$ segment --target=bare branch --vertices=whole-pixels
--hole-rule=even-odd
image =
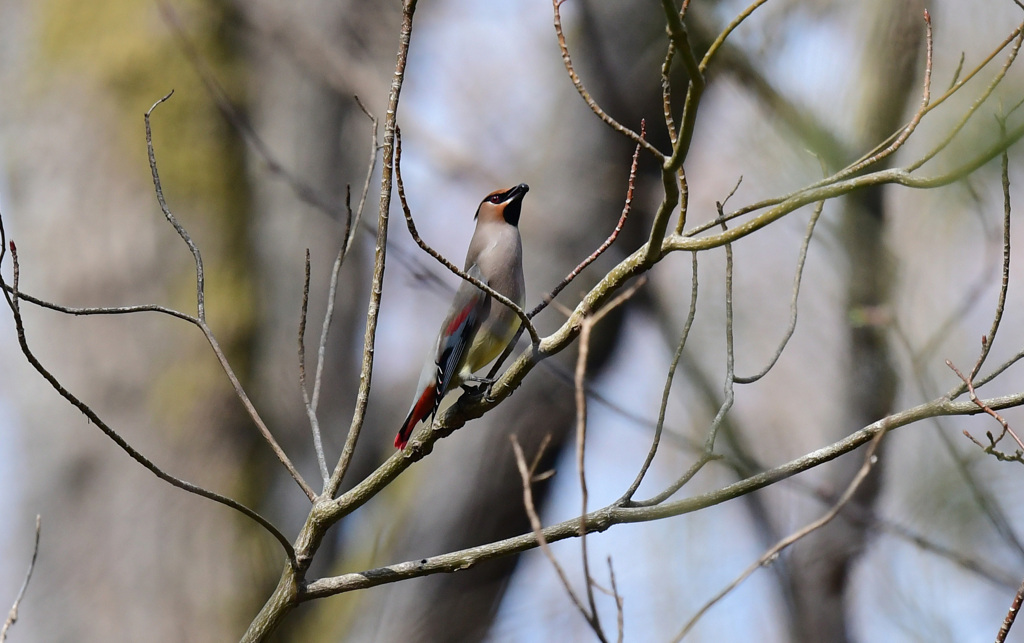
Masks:
[[[50,371],[44,367],[31,350],[28,344],[23,320],[20,308],[20,296],[18,289],[20,274],[20,265],[15,244],[10,240],[9,247],[11,251],[13,266],[13,281],[9,289],[4,287],[3,292],[14,319],[16,332],[21,350],[32,367],[50,384],[53,389],[81,412],[108,437],[132,458],[159,478],[180,489],[209,499],[229,507],[245,515],[262,526],[281,543],[293,568],[296,564],[295,552],[290,543],[275,526],[259,514],[246,506],[232,499],[173,476],[165,472],[133,447],[103,420],[86,404],[65,388]],[[2,223],[0,216],[0,241],[5,240]],[[0,275],[0,285],[4,281]]]
[[[599,639],[607,643],[596,615],[596,611],[588,611],[573,589],[564,570],[551,550],[544,536],[541,522],[534,505],[532,494],[532,478],[535,470],[527,467],[524,454],[516,436],[512,434],[510,438],[522,483],[524,504],[533,532],[536,542],[555,570],[566,592],[579,612],[591,627]],[[591,610],[594,603],[591,599]]]
[[[639,143],[634,152],[628,179],[626,197],[620,217],[613,231],[597,249],[581,262],[557,285],[527,314],[530,320],[538,314],[570,283],[587,267],[603,254],[616,240],[630,213],[634,194],[640,147]],[[646,135],[645,122],[642,119],[640,135],[643,139]]]
[[[974,381],[989,353],[996,336],[1004,312],[1009,282],[1011,253],[1011,208],[1010,185],[1008,167],[1008,154],[1004,150],[1001,161],[1001,183],[1003,195],[1003,225],[1002,270],[999,294],[991,326],[987,338],[982,340],[982,350],[970,374],[970,381]],[[1005,136],[1005,119],[999,119],[1001,134]]]
[[[579,341],[579,348],[574,378],[576,413],[576,459],[581,495],[581,508],[579,532],[582,566],[585,582],[587,600],[591,617],[588,621],[598,638],[602,641],[606,640],[597,610],[593,592],[594,581],[590,573],[586,542],[587,527],[585,518],[587,514],[588,495],[585,471],[585,451],[587,420],[587,409],[585,383],[591,333],[594,326],[607,314],[619,305],[627,300],[647,281],[642,277],[632,287],[618,296],[605,307],[590,317],[584,318]]]
[[[588,621],[599,640],[607,642],[598,614],[593,592],[593,581],[589,568],[589,561],[586,544],[586,521],[588,496],[585,472],[585,452],[587,417],[586,396],[584,386],[591,331],[593,327],[592,318],[585,318],[579,340],[579,346],[575,374],[576,434],[576,460],[581,496],[580,531],[580,549],[586,596],[591,617]],[[540,531],[535,526],[535,532]]]
[[[361,191],[360,198],[354,217],[350,217],[345,233],[345,253],[349,252],[355,236],[354,231],[357,229],[361,220],[378,154],[380,147],[377,142],[379,121],[369,110],[356,95],[354,98],[357,104],[363,112],[371,121],[371,130],[370,151],[364,183]],[[346,199],[346,207],[351,215],[351,209]]]
[[[168,94],[154,103],[144,115],[148,158],[157,199],[162,212],[167,220],[174,228],[190,250],[194,258],[196,273],[197,317],[201,323],[205,320],[205,281],[202,257],[198,248],[182,225],[178,222],[166,204],[159,176],[152,139],[150,120],[151,114],[157,106],[170,99],[174,92],[172,89]]]
[[[743,384],[753,383],[761,379],[774,367],[793,335],[797,324],[798,310],[798,300],[804,267],[811,239],[817,222],[823,210],[824,202],[819,202],[815,207],[807,227],[798,257],[791,298],[789,324],[783,338],[769,362],[762,370],[752,376],[736,376],[734,379],[736,383]]]
[[[833,443],[783,464],[755,474],[719,489],[699,495],[654,505],[618,506],[614,504],[589,513],[586,518],[587,533],[601,532],[615,524],[645,522],[693,512],[748,494],[830,461],[870,442],[881,432],[888,432],[932,417],[952,415],[973,415],[981,412],[976,405],[968,401],[952,401],[944,396],[887,416]],[[311,581],[305,587],[301,600],[310,600],[413,578],[468,569],[481,562],[525,551],[538,546],[537,537],[532,532],[511,538],[428,558],[409,561],[379,568]],[[349,501],[335,510],[348,513],[361,503],[363,496],[393,479],[393,469],[400,466],[397,461],[405,459],[396,454],[366,481],[366,485],[345,499]],[[579,536],[580,521],[576,517],[542,529],[542,535],[548,543]],[[1019,393],[982,400],[989,407],[998,410],[1024,404],[1024,391]],[[318,513],[317,520],[329,522],[334,519],[333,510],[330,515]]]
[[[1022,583],[1016,593],[1005,618],[995,639],[995,643],[1004,643],[1006,639],[1024,600],[1024,583]]]
[[[866,477],[877,460],[876,453],[878,446],[886,431],[882,430],[874,436],[866,453],[864,462],[843,494],[833,507],[820,518],[781,540],[768,550],[756,561],[747,568],[733,581],[703,606],[698,611],[685,625],[673,641],[677,643],[685,637],[707,611],[739,585],[758,569],[772,563],[780,553],[794,543],[824,526],[833,520],[842,508],[847,504]]]
[[[891,172],[896,175],[881,182],[894,183],[908,187],[925,188],[948,184],[962,178],[993,158],[1018,140],[1022,134],[1020,126],[975,159],[948,173],[934,177],[922,178],[913,177],[912,173],[948,145],[977,108],[987,100],[996,86],[1001,83],[1006,72],[1018,53],[1021,40],[1024,36],[1024,24],[1022,24],[964,78],[942,96],[931,102],[916,113],[912,121],[917,120],[941,104],[984,68],[996,55],[1012,42],[1017,41],[1002,68],[981,95],[968,110],[963,118],[932,151],[902,169],[876,172],[868,176],[879,178]],[[895,133],[866,156],[832,175],[789,195],[768,199],[740,208],[723,217],[728,221],[755,211],[779,205],[801,192],[814,191],[831,185],[846,184],[852,174],[865,168],[865,159],[872,157],[875,163],[893,152],[891,142],[902,137],[905,143],[908,124]],[[691,237],[717,226],[721,221],[717,219],[685,231],[682,236]],[[888,150],[881,156],[879,150]]]
[[[20,604],[25,594],[33,573],[38,554],[39,548],[41,525],[41,516],[37,514],[36,518],[35,537],[32,554],[28,568],[21,586],[0,631],[0,643],[4,642],[10,629],[17,621]]]
[[[917,169],[933,158],[940,152],[947,147],[954,137],[958,134],[981,105],[986,102],[996,87],[1000,84],[1019,53],[1024,37],[1024,22],[994,51],[963,79],[925,109],[923,114],[936,107],[958,90],[986,65],[1009,43],[1013,44],[1005,62],[989,84],[970,107],[966,111],[961,119],[937,145],[906,169],[911,172]]]
[[[664,383],[657,422],[655,426],[654,435],[650,449],[635,479],[617,504],[624,505],[631,503],[634,495],[638,489],[651,465],[659,447],[664,424],[669,396],[677,367],[681,357],[696,314],[698,287],[698,262],[697,255],[695,251],[692,255],[692,272],[690,302],[687,317]],[[701,467],[709,461],[702,457]],[[691,477],[698,471],[693,471]]]
[[[637,133],[621,124],[603,110],[591,96],[581,81],[574,68],[565,39],[561,24],[560,7],[565,0],[552,0],[554,19],[554,26],[564,65],[576,90],[590,108],[599,119],[621,134],[629,138],[662,161],[666,158],[659,150]]]
[[[339,461],[325,490],[325,495],[331,498],[335,495],[348,468],[363,424],[370,391],[374,355],[375,337],[380,306],[386,259],[386,249],[395,155],[395,139],[397,127],[397,110],[404,80],[412,29],[412,22],[417,0],[405,0],[395,71],[392,80],[385,120],[381,184],[374,266],[369,299],[359,386],[355,409],[347,438]]]
[[[329,475],[322,443],[320,428],[315,408],[315,402],[311,400],[306,386],[305,347],[304,339],[307,316],[311,267],[310,262],[310,252],[307,247],[305,254],[305,265],[303,291],[298,339],[299,382],[304,404],[311,427],[314,449],[322,477],[323,484],[326,485],[329,479]],[[317,385],[319,381],[319,363],[318,361]],[[314,396],[319,388],[316,384],[314,390]]]
[[[147,304],[115,307],[76,307],[66,306],[43,300],[20,291],[18,297],[20,301],[28,302],[43,308],[75,316],[108,315],[130,314],[144,312],[154,312],[168,315],[188,322],[198,326],[200,322],[195,317],[179,311],[164,306]],[[12,293],[11,286],[7,284],[0,284],[0,288],[4,289],[7,293]]]
[[[275,439],[241,385],[206,320],[205,309],[205,286],[203,262],[199,249],[185,229],[177,220],[169,208],[164,197],[153,146],[150,119],[151,114],[156,107],[169,99],[173,94],[173,90],[153,104],[145,114],[145,127],[147,150],[154,188],[160,208],[168,222],[172,225],[191,251],[195,262],[196,272],[197,325],[203,333],[227,376],[235,392],[265,440],[302,490],[311,501],[315,497],[315,493],[295,467],[287,455]]]
[[[672,102],[672,90],[670,76],[671,67],[675,54],[675,46],[674,41],[670,39],[667,49],[665,58],[662,64],[661,69],[662,102],[663,116],[670,142],[674,145],[678,137],[673,113]]]
[[[303,394],[307,413],[314,436],[314,445],[323,481],[323,489],[327,489],[330,479],[321,440],[317,413],[322,383],[323,370],[326,363],[326,347],[337,298],[337,289],[341,268],[355,238],[355,230],[361,219],[371,179],[376,162],[378,148],[376,144],[378,121],[356,97],[357,103],[371,121],[371,135],[370,156],[359,203],[354,215],[351,205],[351,187],[346,185],[346,225],[338,253],[332,269],[327,298],[327,304],[317,352],[317,363],[311,400],[304,389]],[[309,271],[309,254],[307,249],[306,268],[306,289],[308,289]],[[307,295],[304,290],[303,317],[305,314],[305,299]]]
[[[358,392],[350,428],[339,460],[323,493],[315,502],[296,540],[296,556],[303,565],[299,568],[285,568],[274,591],[252,622],[242,638],[243,643],[252,643],[265,640],[306,595],[305,574],[328,529],[357,505],[351,499],[355,489],[369,489],[366,500],[380,490],[371,482],[383,479],[378,476],[381,469],[395,476],[409,466],[413,460],[397,452],[380,468],[337,501],[333,500],[349,467],[365,418],[372,376],[375,340],[386,260],[387,231],[392,190],[392,175],[397,111],[405,74],[417,0],[404,0],[398,48],[384,124],[383,162],[373,273],[369,298]]]

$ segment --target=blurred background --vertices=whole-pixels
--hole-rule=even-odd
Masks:
[[[174,0],[2,0],[0,18],[0,213],[20,253],[22,291],[73,307],[159,303],[195,312],[192,257],[157,208],[147,163],[142,114],[172,88],[175,95],[153,113],[154,142],[167,202],[205,254],[208,320],[261,414],[308,480],[319,478],[298,385],[297,334],[306,248],[313,259],[307,346],[319,335],[331,265],[343,234],[346,185],[357,202],[371,158],[371,124],[353,96],[383,119],[398,39],[399,2]],[[708,466],[681,494],[705,492],[826,445],[881,417],[944,393],[957,383],[943,359],[969,370],[990,326],[999,286],[1002,203],[998,161],[936,191],[880,188],[826,204],[807,254],[796,332],[775,368],[755,384],[740,385],[717,446],[728,458]],[[63,400],[26,364],[5,308],[0,328],[0,610],[13,601],[30,557],[34,516],[43,516],[39,559],[11,641],[221,641],[238,639],[278,579],[283,556],[272,537],[220,505],[174,490],[137,465]],[[990,417],[920,422],[886,436],[879,464],[842,517],[798,544],[707,613],[687,641],[988,641],[994,637],[1024,574],[1021,466],[987,457],[961,434],[997,431]],[[562,66],[549,3],[440,0],[418,6],[400,114],[408,198],[423,239],[459,264],[464,256],[477,203],[494,188],[529,183],[521,225],[530,306],[609,235],[622,209],[633,145],[596,119],[574,90]],[[922,0],[773,0],[753,13],[712,66],[687,167],[690,226],[705,223],[742,177],[730,208],[788,193],[859,157],[908,120],[920,101],[925,42]],[[43,363],[126,439],[168,472],[254,506],[292,538],[308,512],[308,503],[251,425],[199,331],[166,316],[72,317],[23,305],[30,344]],[[529,458],[552,435],[540,468],[556,474],[535,489],[545,525],[579,515],[573,446],[572,349],[534,370],[519,391],[493,412],[442,441],[392,487],[334,529],[311,574],[331,575],[434,555],[529,531],[508,436],[517,435]],[[745,498],[676,519],[615,527],[588,540],[595,580],[608,586],[607,556],[623,599],[626,641],[670,641],[690,616],[775,541],[824,513],[863,461],[859,452]],[[592,638],[540,551],[314,603],[295,611],[275,637],[281,641],[566,641]],[[663,259],[638,295],[595,329],[589,365],[590,413],[587,454],[591,509],[615,501],[632,481],[649,448],[664,379],[690,304],[691,255]],[[392,441],[456,281],[415,247],[394,204],[369,416],[346,487],[391,455]],[[659,3],[570,1],[561,7],[567,40],[583,82],[608,113],[667,150],[659,75],[668,42]],[[724,250],[700,254],[698,312],[673,388],[661,450],[637,497],[656,494],[689,468],[724,397]],[[787,330],[796,262],[811,214],[809,206],[734,245],[736,374],[754,375],[767,364]],[[361,229],[343,268],[327,356],[320,422],[330,463],[341,451],[355,396],[373,247],[380,165],[376,163]],[[933,96],[995,49],[1022,18],[1010,0],[929,1],[935,32]],[[558,297],[569,308],[607,269],[641,244],[661,193],[656,163],[642,155],[633,214],[615,246]],[[999,136],[993,115],[1019,103],[1024,83],[1016,66],[955,141],[921,172],[936,175],[974,156]],[[893,164],[908,164],[940,141],[995,74],[1006,53],[946,105],[929,115]],[[1014,263],[1004,320],[990,357],[989,370],[1024,346],[1021,273]],[[686,22],[698,52],[746,5],[724,0],[692,2]],[[552,546],[579,591],[583,588],[578,541]],[[1024,388],[1024,368],[1019,363],[982,391],[988,396]],[[1011,195],[1020,202],[1020,146],[1010,152]],[[565,316],[553,306],[535,320],[542,334],[555,330]],[[605,629],[614,632],[615,604],[597,593]],[[677,60],[673,74],[677,115],[687,81]],[[1010,426],[1024,427],[1024,411],[1005,411]]]

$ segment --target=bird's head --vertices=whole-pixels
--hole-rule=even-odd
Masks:
[[[522,183],[514,187],[493,192],[483,199],[474,218],[478,218],[482,221],[502,221],[517,227],[521,213],[522,199],[529,190],[529,185]]]

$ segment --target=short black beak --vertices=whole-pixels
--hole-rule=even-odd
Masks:
[[[521,213],[522,199],[529,190],[529,186],[525,183],[521,183],[507,191],[504,200],[506,205],[503,211],[503,216],[506,222],[517,227]]]

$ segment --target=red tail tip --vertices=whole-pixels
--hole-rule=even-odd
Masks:
[[[396,436],[394,444],[397,449],[404,449],[416,426],[427,417],[433,411],[436,394],[436,390],[433,385],[429,385],[423,391],[407,417],[402,427]]]

